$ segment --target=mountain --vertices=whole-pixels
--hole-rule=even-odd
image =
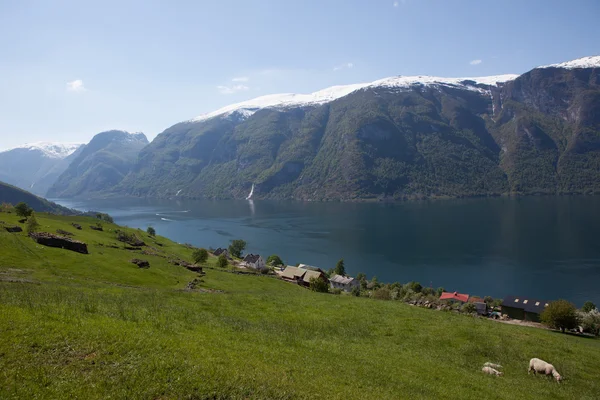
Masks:
[[[58,177],[68,166],[73,157],[83,145],[71,143],[59,143],[40,142],[29,144],[0,152],[0,180],[27,190],[42,196],[46,195],[47,190],[51,187]]]
[[[66,169],[58,178],[48,192],[48,197],[71,197],[87,195],[100,195],[105,193],[120,182],[130,171],[141,149],[145,147],[148,143],[146,136],[142,133],[131,134],[124,131],[113,130],[97,134],[74,158]]]
[[[8,203],[14,205],[18,204],[20,202],[24,202],[36,212],[46,212],[64,215],[72,215],[76,213],[75,211],[59,205],[14,186],[1,182],[0,183],[0,203]]]
[[[256,198],[289,198],[311,200],[393,199],[440,197],[484,196],[508,194],[600,193],[600,55],[537,68],[523,74],[479,78],[393,77],[370,83],[333,87],[308,95],[287,94],[266,96],[229,106],[168,128],[141,152],[131,172],[114,190],[121,194],[161,197],[180,196],[192,198],[245,198],[253,185]]]

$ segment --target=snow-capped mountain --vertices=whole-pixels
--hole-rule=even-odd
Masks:
[[[78,143],[70,143],[48,142],[35,142],[22,145],[8,150],[0,151],[0,153],[3,153],[19,149],[30,150],[28,151],[38,152],[42,153],[42,155],[49,158],[58,159],[64,159],[73,153],[84,144]]]
[[[308,106],[322,105],[346,96],[358,90],[381,88],[403,90],[410,90],[415,87],[433,87],[440,86],[482,92],[486,92],[490,86],[496,86],[515,79],[520,75],[513,74],[483,77],[447,78],[428,76],[399,76],[387,78],[368,83],[334,86],[309,94],[301,94],[287,93],[262,96],[246,101],[226,106],[215,111],[194,118],[189,122],[199,122],[219,116],[226,117],[235,113],[246,119],[258,110],[267,108],[280,109]]]
[[[554,64],[543,66],[537,68],[554,68],[573,69],[592,68],[596,68],[600,67],[600,55],[596,56],[589,56],[561,63]]]
[[[85,145],[74,143],[37,142],[27,144],[6,150],[0,152],[0,180],[42,196],[46,195],[47,190],[69,165],[71,156]]]

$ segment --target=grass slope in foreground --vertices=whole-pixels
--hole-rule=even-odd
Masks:
[[[379,399],[384,398],[520,399],[541,398],[564,399],[598,399],[600,395],[600,341],[408,306],[402,303],[315,293],[269,277],[240,275],[209,268],[200,288],[224,291],[185,291],[186,284],[198,275],[170,263],[160,254],[189,259],[191,251],[164,238],[153,239],[140,231],[134,231],[151,247],[159,249],[159,256],[150,256],[106,245],[115,243],[115,225],[105,223],[103,233],[88,229],[98,220],[82,217],[64,217],[36,214],[43,231],[67,230],[88,244],[90,255],[39,246],[23,234],[0,233],[0,398],[141,398],[146,399],[259,398],[282,399],[307,398]],[[541,377],[527,376],[528,359],[538,357],[553,363],[566,380],[561,385]],[[491,377],[479,372],[485,360],[503,364],[505,377]],[[135,256],[150,261],[150,269],[139,269],[128,261]],[[0,220],[16,224],[15,214],[0,214]],[[82,224],[83,231],[73,230],[71,222]]]

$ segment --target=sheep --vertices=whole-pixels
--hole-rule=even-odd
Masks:
[[[493,368],[488,366],[485,366],[482,368],[482,372],[492,375],[501,376],[503,375],[503,373]]]
[[[528,375],[532,370],[534,373],[534,375],[538,373],[543,374],[547,376],[552,375],[559,384],[562,379],[561,375],[557,371],[553,365],[546,362],[540,359],[536,358],[532,358],[529,363]]]
[[[502,368],[502,365],[497,364],[489,362],[485,362],[487,363],[484,363],[484,367],[490,367],[496,369]]]

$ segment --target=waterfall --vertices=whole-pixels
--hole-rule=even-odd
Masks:
[[[252,186],[251,190],[249,194],[246,198],[246,200],[251,200],[253,195],[254,189],[254,184],[252,184]]]

